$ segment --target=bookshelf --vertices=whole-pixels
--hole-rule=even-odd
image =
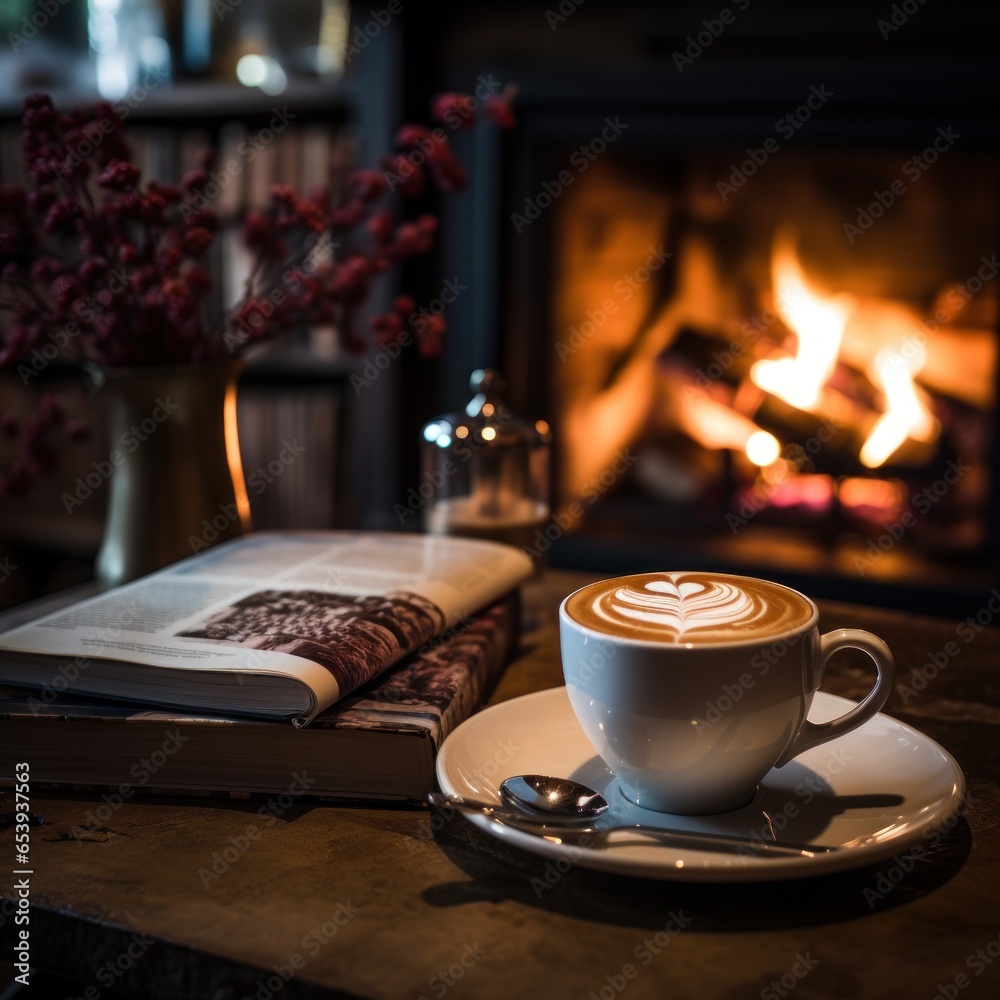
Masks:
[[[223,304],[237,300],[249,264],[239,236],[246,211],[265,202],[271,184],[280,181],[304,192],[323,181],[331,156],[345,163],[371,162],[390,146],[402,105],[396,26],[389,25],[339,79],[292,79],[279,95],[223,81],[182,81],[153,87],[137,101],[138,91],[124,101],[129,141],[145,177],[177,181],[206,145],[218,148],[220,165],[239,157],[244,168],[225,182],[215,206],[224,220],[212,266],[221,277]],[[250,491],[255,528],[389,527],[400,443],[394,419],[399,372],[389,371],[361,395],[351,389],[350,376],[362,362],[343,353],[333,329],[300,329],[250,356],[240,385],[239,410],[241,451],[246,475],[267,467],[289,439],[309,442],[306,451],[257,495]],[[88,577],[103,529],[105,498],[97,497],[83,510],[68,515],[58,497],[107,447],[100,401],[88,397],[87,378],[71,365],[52,365],[42,386],[64,395],[92,427],[91,439],[63,454],[58,472],[35,486],[26,498],[0,498],[0,561],[11,552],[16,564],[32,563],[31,574],[20,573],[0,587],[0,608]],[[31,87],[21,94],[7,89],[0,98],[0,184],[23,182],[19,118],[24,93],[47,88]],[[26,389],[15,373],[0,371],[0,410],[25,411],[43,379]],[[58,108],[94,103],[99,97],[90,91],[51,90]],[[391,278],[378,285],[366,309],[379,312],[392,294]]]

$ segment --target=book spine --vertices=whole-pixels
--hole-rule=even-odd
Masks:
[[[468,636],[483,635],[485,639],[478,655],[470,665],[468,685],[457,692],[456,696],[442,714],[437,741],[438,748],[457,725],[483,707],[498,682],[515,651],[520,628],[521,609],[520,592],[516,590],[502,603],[495,606],[473,623],[464,634]]]

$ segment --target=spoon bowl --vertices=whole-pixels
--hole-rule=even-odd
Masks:
[[[578,823],[585,824],[591,822],[606,813],[610,807],[605,797],[593,789],[572,779],[533,774],[526,774],[506,778],[500,786],[501,801],[510,808],[530,816],[567,824]]]

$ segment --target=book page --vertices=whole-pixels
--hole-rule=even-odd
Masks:
[[[532,573],[530,559],[515,548],[488,542],[418,535],[354,532],[256,533],[225,544],[142,579],[0,635],[0,649],[69,657],[112,659],[183,671],[185,680],[197,685],[199,671],[289,675],[311,687],[320,711],[457,622],[465,619],[517,586]]]

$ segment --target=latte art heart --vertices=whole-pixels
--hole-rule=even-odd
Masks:
[[[795,591],[767,581],[708,573],[663,573],[621,578],[592,585],[573,595],[567,602],[567,613],[581,624],[609,634],[670,643],[692,643],[737,640],[780,633],[807,623],[813,615],[812,605]]]
[[[690,583],[678,586],[671,581],[653,581],[642,590],[623,588],[617,590],[611,599],[598,603],[595,609],[610,619],[620,616],[633,620],[659,625],[682,635],[689,630],[730,625],[751,620],[761,614],[764,608],[758,606],[745,591],[731,584],[711,583],[703,585]]]

